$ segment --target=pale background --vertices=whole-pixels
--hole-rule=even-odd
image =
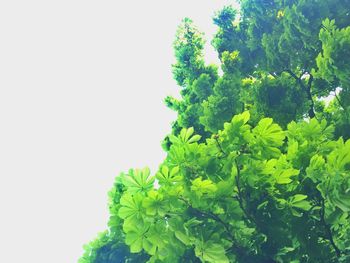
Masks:
[[[108,216],[107,207],[107,193],[119,172],[148,165],[154,171],[165,156],[159,143],[170,130],[170,124],[177,116],[164,106],[163,99],[170,94],[178,94],[179,89],[172,78],[170,65],[173,61],[172,44],[177,26],[185,16],[191,17],[201,30],[206,32],[210,39],[215,30],[211,20],[214,11],[234,1],[185,0],[169,1],[79,1],[73,0],[47,1],[27,1],[5,0],[0,3],[0,262],[7,263],[65,263],[76,262],[83,252],[82,246],[106,228]],[[207,61],[217,62],[216,56],[209,43],[206,47]]]

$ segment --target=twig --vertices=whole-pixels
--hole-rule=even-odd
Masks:
[[[336,245],[334,241],[331,229],[329,225],[325,222],[325,217],[324,219],[325,212],[324,199],[322,199],[321,202],[320,219],[321,224],[324,226],[326,233],[327,239],[330,241],[331,245],[335,251],[336,254],[338,258],[341,256],[341,252],[339,248]]]
[[[219,149],[219,151],[224,155],[221,157],[227,157],[228,154],[224,151],[219,141],[218,140],[219,136],[217,134],[213,136],[215,137],[214,138]]]
[[[237,174],[235,178],[236,185],[238,194],[236,197],[237,201],[238,200],[240,208],[241,208],[245,216],[246,220],[247,220],[250,222],[255,224],[256,227],[257,225],[257,224],[255,220],[248,212],[245,208],[243,202],[243,197],[240,185],[240,172],[239,165],[237,161],[237,159],[234,159],[237,171]]]
[[[198,208],[194,208],[187,200],[182,197],[179,197],[179,200],[183,201],[189,208],[201,217],[206,217],[212,219],[217,222],[221,224],[225,229],[230,239],[233,243],[237,244],[237,243],[234,236],[231,234],[231,230],[230,229],[229,224],[225,223],[220,217],[210,212],[199,210]]]
[[[336,99],[340,106],[342,107],[347,118],[349,121],[349,117],[348,112],[346,109],[346,108],[341,101],[339,97],[336,93],[337,92],[334,92],[335,96]]]
[[[292,70],[288,69],[284,69],[286,70],[282,70],[282,72],[286,72],[290,74],[298,83],[307,94],[307,98],[311,103],[311,105],[309,109],[308,114],[310,118],[315,118],[316,116],[314,110],[314,103],[311,92],[311,87],[313,80],[313,76],[309,73],[308,73],[310,77],[306,87],[305,85],[301,79],[301,77],[308,71],[303,71],[301,76],[299,78]]]

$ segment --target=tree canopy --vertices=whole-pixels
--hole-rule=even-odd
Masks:
[[[227,6],[214,15],[213,22],[218,28],[211,42],[218,54],[220,65],[206,65],[204,58],[204,37],[189,18],[185,18],[178,27],[174,43],[176,63],[172,65],[174,78],[180,87],[181,99],[166,97],[165,104],[179,114],[171,133],[162,141],[167,156],[153,175],[148,168],[130,170],[117,176],[109,195],[110,218],[107,231],[85,246],[85,252],[78,263],[159,262],[267,263],[272,262],[314,263],[319,262],[350,262],[350,48],[350,0],[241,0],[239,9]]]

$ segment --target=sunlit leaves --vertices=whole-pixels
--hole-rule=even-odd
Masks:
[[[336,173],[327,180],[324,184],[320,185],[320,189],[324,195],[328,198],[331,203],[342,210],[344,212],[350,212],[350,177],[349,173],[344,174],[340,173]]]
[[[322,181],[324,179],[325,175],[324,167],[325,165],[325,159],[321,156],[317,154],[313,156],[310,161],[309,167],[306,168],[306,172],[308,177],[314,182]]]
[[[191,127],[187,129],[185,129],[185,128],[181,130],[180,134],[178,137],[171,135],[170,137],[170,141],[171,139],[172,143],[183,144],[181,143],[187,144],[185,143],[190,144],[196,142],[198,142],[201,138],[201,136],[199,135],[193,135],[194,133],[194,129],[195,128]]]
[[[145,251],[151,255],[155,255],[160,249],[164,248],[167,244],[168,240],[167,241],[168,235],[167,230],[164,224],[155,224],[150,227],[150,228],[146,234],[146,241],[148,241],[144,243],[144,247]]]
[[[299,171],[295,169],[285,169],[287,170],[278,171],[274,174],[276,181],[277,184],[287,184],[292,182],[292,177],[298,175],[299,173]]]
[[[341,86],[346,87],[350,82],[349,74],[350,72],[350,63],[345,60],[339,58],[342,56],[347,56],[350,45],[350,26],[340,29],[336,28],[336,20],[329,20],[328,18],[323,21],[321,31],[320,29],[319,38],[322,43],[322,52],[320,52],[316,60],[318,70],[315,74],[319,77],[326,80],[330,83],[339,81]]]
[[[171,185],[175,183],[180,182],[183,178],[179,172],[179,166],[175,166],[170,170],[167,165],[163,165],[160,170],[156,175],[156,177],[159,181],[160,184],[169,185]]]
[[[293,215],[296,216],[300,216],[303,215],[299,212],[304,211],[309,211],[312,207],[312,206],[308,200],[305,199],[307,199],[307,195],[300,194],[296,194],[288,199],[288,202],[287,202],[290,208]]]
[[[142,224],[136,224],[126,233],[125,242],[129,246],[132,253],[136,253],[141,251],[144,247],[148,247],[150,242],[147,240],[146,235],[150,227],[149,224],[145,224],[141,223]]]
[[[83,263],[91,263],[115,261],[160,263],[187,262],[294,262],[350,262],[350,155],[349,126],[350,44],[350,24],[348,14],[348,1],[272,1],[242,0],[240,13],[231,7],[226,7],[214,17],[214,22],[219,28],[212,44],[218,49],[222,76],[218,76],[218,66],[206,66],[203,57],[204,38],[189,19],[184,19],[177,32],[174,44],[176,61],[173,67],[174,78],[182,88],[180,99],[166,98],[167,105],[179,114],[173,125],[173,131],[165,141],[166,157],[153,177],[148,168],[131,170],[118,178],[109,196],[110,231],[86,247]],[[336,91],[337,95],[328,106],[319,99]],[[99,261],[93,262],[97,255],[103,255]]]
[[[216,185],[210,180],[202,180],[202,178],[198,178],[192,181],[192,183],[191,190],[195,192],[199,197],[205,194],[214,194],[217,189]]]
[[[211,241],[207,241],[209,242],[198,242],[195,248],[195,250],[196,256],[200,258],[203,262],[222,263],[229,263],[229,260],[225,254],[225,250],[223,246],[220,244],[215,243]]]
[[[328,161],[333,168],[338,168],[336,169],[342,170],[346,167],[344,166],[349,166],[350,162],[350,140],[349,140],[344,144],[337,150],[332,152],[328,157]]]
[[[135,224],[140,224],[142,221],[142,217],[144,213],[143,210],[142,204],[143,200],[143,196],[140,193],[133,195],[127,193],[125,194],[124,194],[120,200],[121,207],[118,212],[118,216],[121,218],[125,220],[124,225],[124,230],[132,228]]]
[[[130,193],[146,192],[151,189],[153,188],[155,178],[150,175],[150,171],[149,168],[145,168],[141,170],[138,169],[130,170],[128,174],[123,174],[122,176],[122,180],[123,184],[127,187],[127,191]]]
[[[271,118],[263,118],[258,124],[252,131],[254,136],[253,147],[257,147],[263,153],[267,154],[267,156],[278,156],[281,151],[277,148],[282,145],[285,137],[285,133],[284,133],[279,125],[275,124]]]
[[[299,223],[307,219],[306,225],[311,224],[321,232],[325,230],[321,218],[330,222],[348,219],[346,214],[350,212],[350,202],[349,153],[350,141],[345,142],[341,139],[334,141],[329,140],[329,129],[325,122],[313,120],[308,123],[292,123],[285,132],[269,118],[262,119],[256,126],[251,127],[248,123],[250,115],[246,112],[232,118],[219,133],[204,143],[195,142],[193,129],[185,129],[177,136],[172,136],[173,144],[169,150],[167,158],[160,167],[154,178],[147,169],[141,170],[131,170],[128,175],[122,173],[110,195],[110,208],[111,214],[110,225],[115,233],[125,236],[125,242],[135,255],[145,254],[151,256],[151,262],[166,262],[168,258],[176,262],[180,258],[188,253],[204,262],[226,262],[230,259],[242,260],[230,247],[232,243],[245,249],[245,257],[260,261],[256,253],[272,239],[277,252],[275,257],[282,259],[290,258],[298,250],[291,247],[289,241],[298,248],[304,246],[300,241],[291,240],[291,236],[295,235],[302,240],[304,234],[293,232]],[[340,241],[344,243],[345,235],[339,232],[347,230],[347,223],[343,223],[334,228]],[[267,233],[261,233],[257,227],[256,222],[264,222]],[[316,240],[314,246],[324,246]],[[278,236],[284,236],[288,241],[284,241]],[[158,185],[153,187],[155,177]],[[322,217],[323,210],[328,212]],[[326,204],[328,208],[324,208],[321,204]],[[284,140],[287,133],[289,140]],[[312,134],[313,129],[317,135]]]
[[[250,118],[250,113],[247,111],[240,114],[236,115],[232,118],[231,122],[224,123],[224,129],[218,132],[218,135],[224,149],[229,152],[234,151],[240,149],[240,146],[250,139],[251,135],[250,127],[247,123]]]
[[[146,210],[146,214],[152,216],[158,215],[160,216],[164,216],[167,210],[167,203],[164,199],[163,195],[160,193],[156,191],[152,190],[153,191],[148,192],[147,197],[144,198],[143,202],[143,206]]]

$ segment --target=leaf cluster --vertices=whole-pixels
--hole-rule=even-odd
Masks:
[[[291,262],[295,263],[338,262],[350,262],[350,65],[349,61],[350,39],[350,0],[241,0],[239,10],[228,5],[214,15],[213,20],[218,29],[212,42],[220,60],[220,66],[206,64],[204,60],[204,36],[187,17],[178,28],[174,44],[176,62],[173,66],[174,77],[181,89],[181,98],[166,97],[165,104],[179,114],[172,131],[162,142],[167,153],[166,158],[153,175],[148,168],[131,170],[118,176],[109,195],[110,217],[107,230],[85,247],[85,252],[79,263],[112,262],[243,262]]]

